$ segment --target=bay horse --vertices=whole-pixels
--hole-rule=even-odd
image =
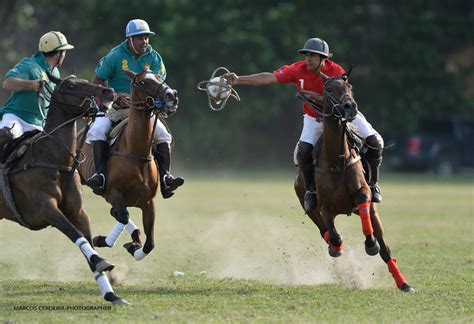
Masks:
[[[46,118],[45,129],[29,138],[27,133],[24,137],[25,141],[16,140],[1,152],[12,149],[12,153],[4,164],[0,164],[0,219],[7,219],[35,231],[51,226],[55,227],[68,237],[80,250],[86,258],[104,299],[115,304],[128,304],[127,301],[116,296],[104,272],[112,270],[114,265],[100,257],[92,245],[90,219],[83,206],[83,198],[79,175],[75,169],[81,161],[80,146],[77,142],[76,129],[76,121],[86,117],[95,117],[101,107],[105,107],[114,97],[113,89],[91,84],[74,76],[69,76],[62,80],[49,74],[50,79],[57,85],[53,91],[45,83],[45,88],[51,98],[51,103]],[[19,141],[19,148],[13,148]]]
[[[310,218],[318,227],[322,237],[328,245],[329,254],[333,257],[341,256],[343,251],[342,240],[334,225],[334,219],[339,214],[345,214],[349,215],[353,212],[360,214],[363,233],[365,237],[365,249],[367,254],[372,255],[379,254],[386,264],[398,288],[404,292],[410,292],[414,291],[396,265],[396,259],[392,258],[390,250],[383,237],[383,227],[375,204],[371,202],[371,191],[364,176],[364,169],[360,156],[356,150],[349,146],[346,131],[346,123],[354,120],[358,112],[357,104],[352,95],[352,87],[348,81],[347,75],[336,77],[328,77],[321,73],[324,83],[322,113],[306,94],[299,92],[298,97],[309,103],[323,118],[323,123],[322,145],[318,164],[315,168],[315,178],[318,206],[315,210],[307,213]],[[304,209],[304,196],[305,192],[303,178],[300,171],[295,180],[295,191]]]
[[[157,79],[152,71],[146,70],[137,74],[124,68],[125,73],[131,78],[131,101],[128,118],[125,128],[117,137],[108,152],[106,163],[106,180],[105,191],[102,195],[112,206],[110,213],[117,221],[111,232],[107,237],[99,235],[93,238],[94,245],[100,247],[112,247],[125,228],[131,235],[132,241],[124,245],[127,251],[137,260],[141,260],[154,249],[154,235],[155,207],[153,199],[156,195],[159,183],[158,170],[152,154],[153,135],[155,128],[152,118],[155,114],[155,123],[159,113],[171,114],[176,111],[178,102],[177,93],[165,83]],[[141,246],[140,231],[130,218],[127,207],[139,207],[142,212],[142,220],[146,238],[145,244]],[[92,175],[94,169],[93,165],[83,164],[79,169],[82,179],[82,183]],[[88,154],[91,158],[91,147],[87,145]]]

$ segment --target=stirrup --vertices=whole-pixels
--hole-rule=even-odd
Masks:
[[[86,182],[86,184],[94,190],[104,190],[105,184],[105,175],[102,173],[94,173]]]
[[[382,199],[382,196],[380,186],[379,188],[378,183],[374,183],[369,186],[371,190],[372,196],[372,202],[377,203],[381,203]]]
[[[163,189],[171,192],[175,190],[179,187],[184,184],[184,179],[181,177],[174,177],[170,174],[168,173],[163,176],[163,184],[165,185]]]
[[[317,198],[316,191],[306,191],[304,197],[304,209],[306,213],[308,213],[316,209],[317,205]]]

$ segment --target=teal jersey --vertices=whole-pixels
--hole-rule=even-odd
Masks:
[[[148,68],[160,77],[164,81],[166,77],[166,68],[160,55],[149,45],[145,53],[136,58],[129,50],[127,40],[115,47],[105,56],[101,58],[96,68],[95,73],[98,78],[108,81],[108,86],[112,88],[117,92],[130,94],[130,86],[131,80],[123,71],[123,69],[128,69],[138,74]]]
[[[50,104],[49,95],[44,100],[38,97],[38,92],[34,91],[14,91],[4,105],[0,109],[0,115],[7,113],[13,114],[20,118],[27,123],[42,127]],[[45,80],[53,90],[56,84],[49,80],[46,72],[49,72],[56,77],[60,77],[59,71],[55,66],[52,70],[49,66],[43,53],[40,52],[33,56],[22,60],[6,73],[5,78],[13,77],[25,80]]]

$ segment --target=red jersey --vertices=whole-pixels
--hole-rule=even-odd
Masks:
[[[309,90],[323,95],[323,89],[324,83],[321,77],[308,69],[306,61],[300,61],[302,62],[297,62],[290,65],[286,65],[273,72],[279,84],[294,83],[298,92],[302,90]],[[340,76],[345,73],[344,69],[336,63],[327,59],[321,72],[329,77]],[[304,113],[315,118],[320,118],[321,116],[315,113],[305,101],[303,107]]]

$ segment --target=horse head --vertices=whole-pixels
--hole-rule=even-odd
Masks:
[[[48,90],[52,93],[51,98],[51,102],[61,107],[66,114],[76,116],[93,116],[100,111],[105,112],[112,104],[114,97],[114,90],[101,85],[89,83],[87,80],[79,79],[75,76],[71,75],[63,79],[57,78],[50,74],[49,75],[50,80],[57,85],[54,91]],[[47,83],[43,84],[47,87]]]
[[[171,88],[151,71],[150,70],[146,70],[140,73],[135,73],[129,70],[124,69],[124,72],[132,79],[131,86],[132,106],[145,111],[155,111],[166,116],[175,113],[178,107],[178,96],[177,91]]]
[[[346,74],[342,76],[332,77],[328,77],[322,73],[320,74],[324,82],[323,105],[324,113],[337,119],[344,119],[350,122],[355,119],[358,111],[357,104],[353,96],[351,84],[348,81],[348,75]]]

